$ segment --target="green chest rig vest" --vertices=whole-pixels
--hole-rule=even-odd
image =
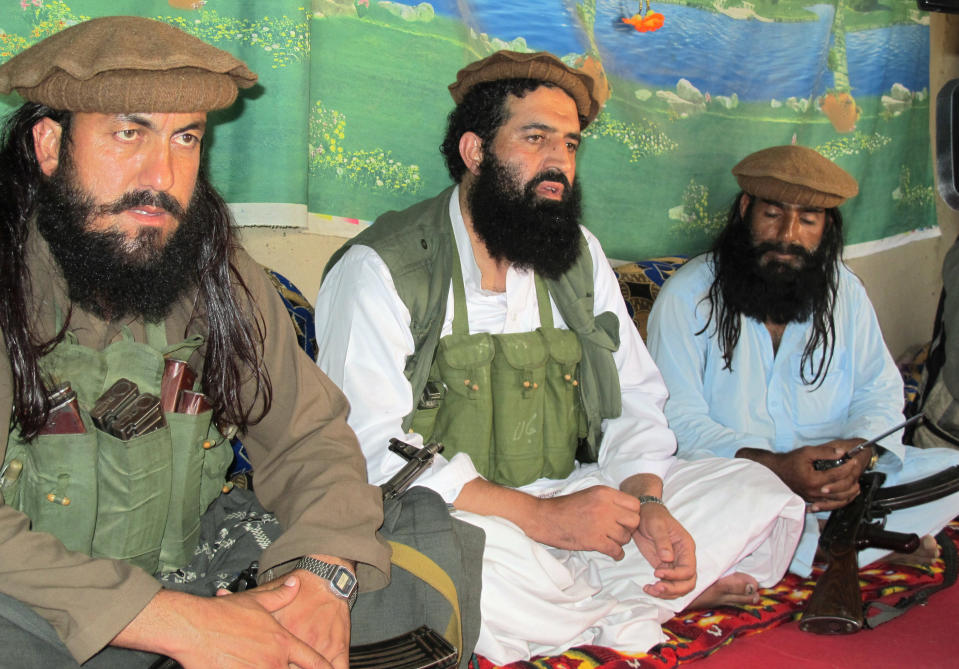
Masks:
[[[449,210],[450,198],[456,195],[452,186],[433,198],[420,202],[405,210],[385,213],[371,225],[343,245],[329,260],[324,273],[328,272],[352,245],[364,245],[373,249],[388,267],[396,292],[410,313],[410,329],[415,350],[407,359],[403,371],[411,386],[414,398],[420,397],[434,368],[434,361],[446,312],[451,279],[455,275],[453,258],[455,243]],[[619,348],[619,319],[611,310],[594,315],[593,276],[592,259],[586,238],[580,237],[580,259],[559,279],[544,281],[565,323],[578,337],[582,352],[578,373],[578,390],[586,422],[586,437],[580,443],[576,459],[582,462],[596,462],[601,445],[603,420],[621,415],[621,388],[613,352]],[[402,421],[403,430],[413,429],[413,420],[420,411],[415,407]],[[428,423],[430,419],[421,415],[420,420]]]
[[[232,447],[212,423],[212,410],[200,414],[164,413],[167,425],[125,442],[95,427],[88,413],[98,397],[121,377],[135,382],[140,391],[159,395],[165,356],[185,360],[204,342],[198,334],[173,346],[167,346],[164,323],[145,325],[148,344],[137,343],[125,327],[122,339],[99,351],[78,344],[72,332],[41,360],[41,368],[54,385],[68,381],[77,397],[86,433],[41,435],[27,443],[16,429],[10,431],[4,465],[22,470],[16,481],[3,487],[4,501],[29,516],[33,530],[54,533],[68,549],[99,557],[124,560],[152,574],[176,570],[189,562],[197,542],[201,515],[224,488],[225,474],[233,458]]]
[[[580,397],[578,373],[583,350],[575,332],[554,327],[547,286],[539,276],[534,277],[541,326],[532,332],[500,334],[480,333],[470,334],[464,283],[458,252],[454,241],[452,277],[453,309],[452,333],[440,339],[430,374],[429,388],[437,392],[436,407],[418,409],[413,419],[413,429],[427,440],[443,443],[447,457],[460,452],[469,454],[478,472],[491,481],[516,488],[542,477],[565,478],[573,469],[579,440],[586,436],[586,420]]]

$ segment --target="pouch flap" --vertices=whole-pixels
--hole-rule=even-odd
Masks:
[[[497,358],[513,369],[522,370],[536,369],[544,367],[548,358],[548,351],[546,341],[540,330],[527,333],[514,333],[498,335],[494,339],[496,347]]]

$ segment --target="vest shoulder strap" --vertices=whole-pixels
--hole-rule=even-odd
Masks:
[[[412,385],[414,402],[426,385],[433,356],[439,341],[452,271],[452,226],[449,215],[449,204],[453,191],[452,186],[435,197],[416,204],[406,210],[388,212],[377,218],[371,226],[349,241],[332,256],[324,272],[328,272],[348,248],[357,244],[369,246],[378,254],[388,268],[399,296],[410,313],[414,352],[407,360],[404,372]],[[408,429],[415,412],[415,405],[414,411],[404,419],[403,430]]]
[[[622,413],[621,385],[612,352],[619,348],[619,318],[611,311],[594,316],[594,267],[587,240],[581,235],[579,258],[569,270],[557,279],[547,281],[549,291],[566,325],[578,335],[582,348],[582,357],[579,374],[581,381],[580,390],[588,427],[586,442],[576,456],[582,462],[593,462],[597,459],[602,436],[601,419],[616,417]]]

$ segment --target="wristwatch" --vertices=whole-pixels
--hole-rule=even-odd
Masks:
[[[879,458],[879,447],[875,445],[871,447],[872,455],[866,467],[866,471],[872,471],[876,466],[878,462]]]
[[[356,576],[348,569],[340,565],[328,563],[309,556],[304,556],[296,564],[293,569],[303,569],[312,573],[329,582],[331,591],[337,596],[347,601],[351,611],[358,595],[358,586]]]

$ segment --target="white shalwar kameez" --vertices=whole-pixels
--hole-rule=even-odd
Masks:
[[[624,548],[627,556],[619,562],[597,552],[561,550],[533,541],[509,520],[454,510],[455,515],[486,530],[486,548],[483,558],[482,627],[476,652],[499,664],[557,653],[580,644],[602,645],[639,653],[665,640],[660,626],[720,577],[737,571],[751,574],[763,587],[774,585],[784,574],[801,533],[805,505],[768,470],[751,462],[715,459],[687,463],[672,456],[677,446],[663,413],[667,390],[626,310],[619,288],[598,241],[584,229],[594,264],[596,314],[612,310],[619,318],[621,345],[614,354],[622,389],[622,416],[604,422],[604,436],[598,463],[578,466],[565,480],[540,479],[520,489],[537,496],[563,495],[595,485],[616,487],[632,474],[651,473],[664,479],[664,503],[695,539],[698,577],[695,589],[680,599],[662,600],[644,593],[641,586],[657,581],[650,566],[631,541]],[[402,433],[401,420],[414,408],[412,391],[402,369],[413,348],[409,313],[397,294],[387,267],[370,247],[353,246],[329,273],[320,291],[316,311],[320,367],[344,390],[352,405],[349,419],[367,458],[370,483],[383,483],[405,463],[386,448],[392,436],[422,446],[420,435]],[[480,270],[475,262],[454,190],[449,204],[467,295],[470,332],[526,332],[540,326],[532,272],[509,269],[505,293],[482,290]],[[468,455],[459,453],[448,460],[440,456],[416,483],[434,489],[451,505],[464,485],[478,476]],[[453,309],[451,294],[442,336],[450,334]],[[553,303],[554,323],[566,327]]]

